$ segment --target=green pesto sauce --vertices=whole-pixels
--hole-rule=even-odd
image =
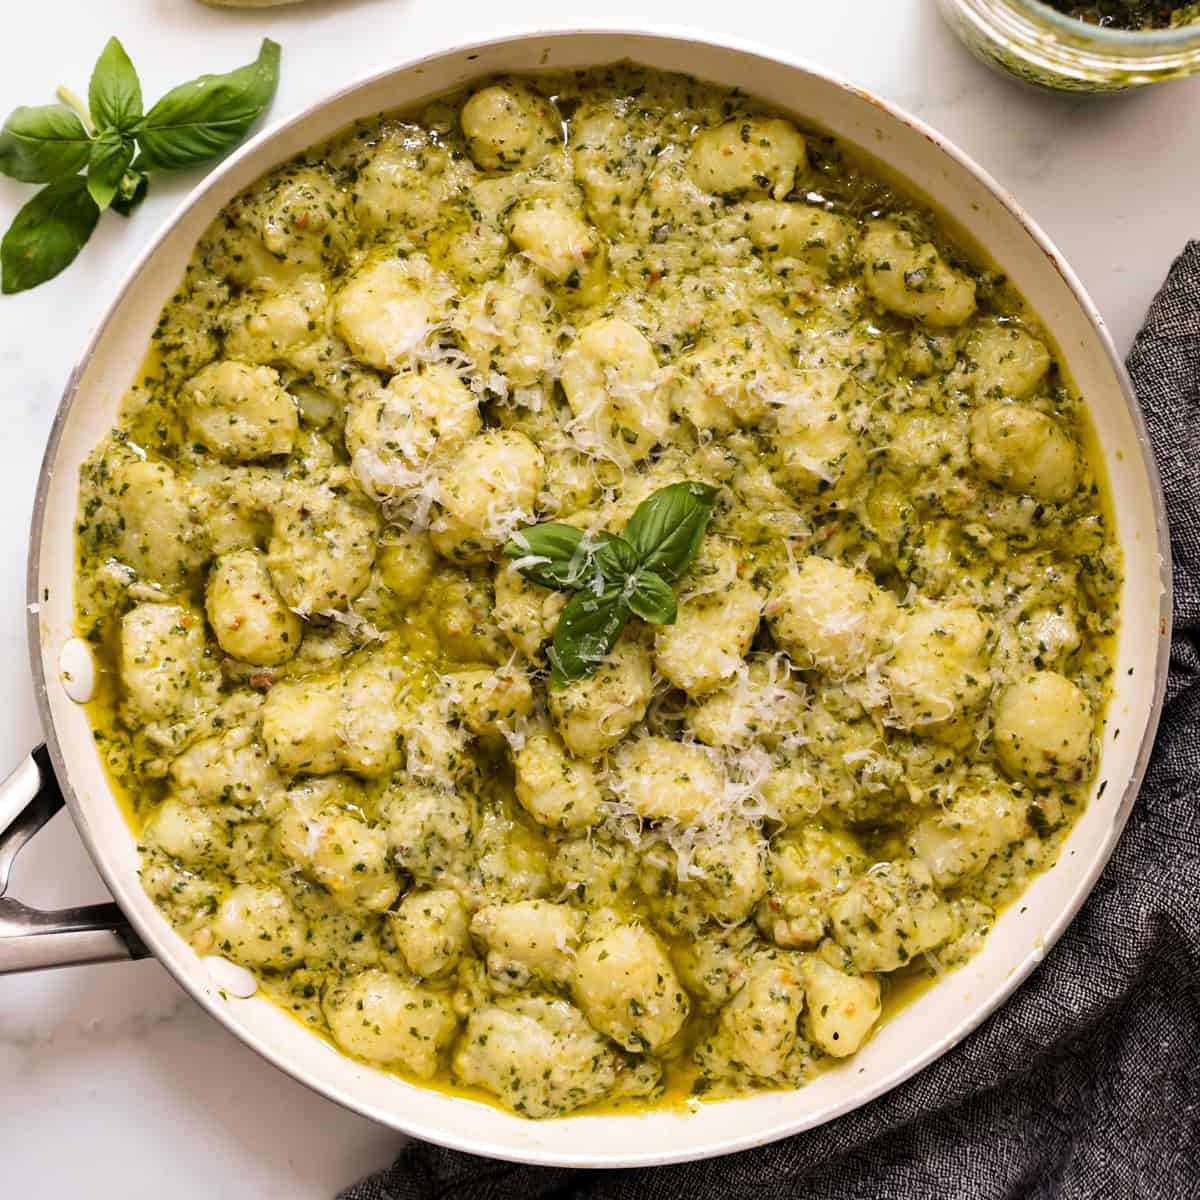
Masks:
[[[1051,7],[1073,18],[1104,27],[1131,30],[1152,30],[1181,27],[1200,21],[1200,4],[1193,3],[1180,5],[1168,0],[1098,0],[1092,3],[1076,3],[1071,0],[1043,0]]]
[[[342,1050],[408,1079],[536,1117],[689,1103],[801,1084],[842,1059],[837,1001],[818,998],[822,963],[840,988],[865,987],[881,1018],[978,950],[999,912],[1053,861],[1088,796],[1109,696],[1122,567],[1104,472],[1085,406],[1039,322],[1009,281],[920,198],[820,130],[794,127],[745,94],[625,65],[448,95],[413,113],[380,115],[281,165],[233,200],[201,238],[114,427],[80,472],[76,625],[95,650],[100,683],[89,710],[99,751],[139,839],[144,887],[199,954],[222,954],[254,971],[264,994]],[[700,557],[679,585],[680,622],[664,631],[632,624],[594,678],[552,697],[545,686],[558,597],[505,575],[499,549],[513,524],[554,519],[619,530],[645,495],[682,478],[722,489]],[[1084,728],[1062,729],[1048,769],[1025,749],[1002,755],[994,735],[1002,700],[1038,674],[1085,705]],[[486,910],[533,902],[556,924],[537,946],[504,941]],[[620,971],[603,968],[630,930],[647,932]],[[589,979],[576,965],[599,945]],[[805,596],[803,578],[835,581]]]

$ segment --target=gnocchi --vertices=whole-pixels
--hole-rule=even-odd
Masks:
[[[251,184],[205,231],[155,330],[152,355],[79,475],[75,630],[95,652],[101,686],[88,710],[102,762],[129,802],[146,891],[192,947],[250,970],[261,994],[372,1067],[543,1119],[614,1104],[635,1109],[794,1087],[859,1052],[913,982],[957,968],[982,946],[995,919],[1057,855],[1094,785],[1111,680],[1122,564],[1087,411],[1046,331],[1007,279],[960,248],[943,221],[846,146],[749,96],[624,63],[591,71],[481,80],[412,111],[363,121]]]

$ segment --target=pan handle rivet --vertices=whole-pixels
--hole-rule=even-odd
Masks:
[[[93,697],[95,690],[95,664],[90,647],[83,639],[76,637],[68,640],[62,647],[59,657],[59,676],[65,691],[70,699],[80,704],[88,703]]]

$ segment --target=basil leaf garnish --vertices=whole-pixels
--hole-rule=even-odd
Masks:
[[[661,575],[669,581],[677,580],[695,556],[707,525],[718,490],[706,484],[694,482],[682,482],[659,489],[640,504],[629,521],[623,535],[636,551],[640,565]]]
[[[98,131],[115,130],[120,133],[131,133],[142,116],[142,94],[138,75],[122,44],[116,37],[112,37],[104,47],[94,67],[89,86],[88,105],[92,119]]]
[[[0,130],[0,173],[25,182],[51,184],[21,209],[2,242],[2,291],[19,292],[52,278],[75,258],[105,208],[128,217],[146,196],[150,170],[191,166],[232,148],[269,104],[277,88],[280,46],[264,38],[256,61],[227,74],[202,76],[167,93],[144,117],[140,78],[120,41],[112,36],[103,49],[91,74],[87,105],[65,86],[57,89],[62,105],[16,108]]]
[[[171,90],[154,105],[139,124],[136,130],[144,167],[177,170],[210,159],[233,147],[270,103],[277,87],[280,46],[269,39],[264,39],[257,60],[223,75],[204,75]]]
[[[633,548],[624,538],[605,534],[605,540],[597,549],[594,556],[596,567],[606,580],[622,580],[637,571],[639,565],[637,555]]]
[[[19,107],[11,113],[0,132],[0,172],[23,182],[38,183],[54,182],[76,174],[88,161],[91,147],[90,138],[80,118],[68,108],[57,105]]]
[[[635,578],[627,599],[630,610],[644,621],[654,624],[674,624],[677,614],[677,601],[671,585],[657,573],[642,570]]]
[[[614,587],[598,596],[589,591],[578,592],[568,601],[559,618],[554,635],[550,687],[558,689],[593,672],[605,656],[611,651],[627,620],[629,611],[625,603],[622,588]]]
[[[670,583],[685,571],[697,553],[719,489],[699,482],[684,482],[663,487],[638,506],[623,535],[589,534],[557,521],[524,528],[510,538],[501,551],[528,580],[548,588],[575,593],[562,612],[554,633],[551,684],[556,689],[590,673],[612,648],[631,613],[652,624],[672,624],[677,618],[677,601]]]
[[[87,177],[87,189],[101,211],[109,207],[115,197],[134,155],[133,143],[116,132],[101,134],[92,144]]]
[[[9,295],[33,287],[56,275],[72,262],[90,236],[100,215],[100,210],[88,192],[86,178],[77,175],[51,184],[39,191],[18,213],[0,245],[0,290]]]

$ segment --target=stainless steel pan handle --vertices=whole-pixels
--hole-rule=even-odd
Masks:
[[[45,746],[41,746],[0,784],[0,974],[147,957],[147,951],[117,905],[112,902],[48,912],[29,907],[5,894],[17,853],[65,805]]]

